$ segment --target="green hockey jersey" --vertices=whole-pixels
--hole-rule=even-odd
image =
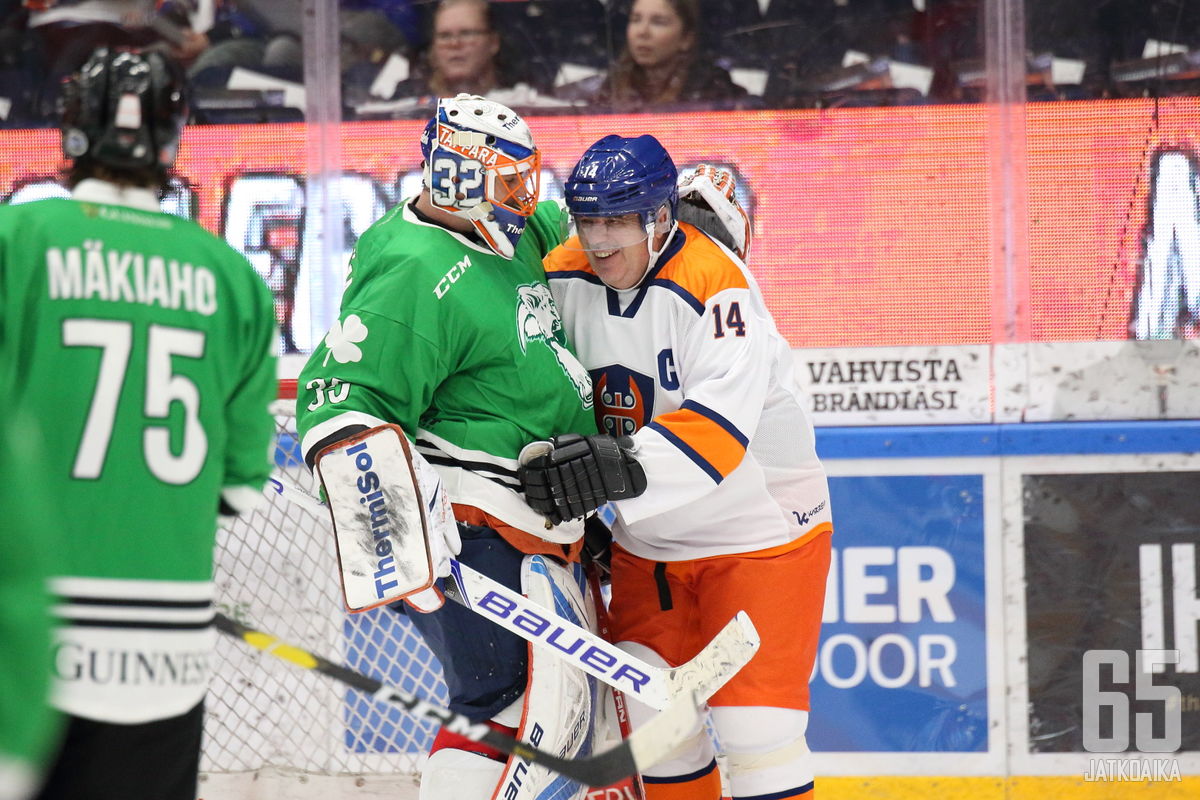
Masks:
[[[54,588],[64,599],[55,665],[61,709],[76,715],[119,722],[139,722],[183,713],[204,696],[212,641],[213,553],[219,503],[239,511],[253,506],[270,471],[269,451],[274,429],[268,406],[275,395],[274,318],[270,291],[241,255],[196,224],[159,212],[152,193],[91,180],[79,184],[73,197],[0,208],[0,335],[9,358],[0,368],[19,405],[36,410],[45,445],[53,507],[43,509],[62,536],[53,563]]]
[[[524,444],[567,432],[595,434],[590,377],[569,348],[541,263],[544,255],[561,241],[564,210],[555,202],[543,202],[529,219],[512,260],[505,260],[474,240],[422,219],[408,201],[393,209],[363,234],[356,247],[338,321],[310,357],[300,376],[297,415],[304,453],[311,460],[318,449],[342,437],[346,428],[397,422],[439,472],[453,502],[475,506],[518,529],[555,542],[572,542],[581,535],[581,525],[566,524],[548,531],[544,519],[529,508],[519,493],[518,455]]]
[[[5,515],[0,530],[0,624],[0,750],[0,797],[31,797],[56,742],[61,716],[50,706],[51,638],[51,605],[48,582],[51,561],[59,549],[51,514],[45,513],[52,501],[41,469],[45,461],[39,427],[10,402],[10,386],[0,383],[0,400],[6,412],[0,419],[0,508]],[[0,351],[0,361],[8,355]]]

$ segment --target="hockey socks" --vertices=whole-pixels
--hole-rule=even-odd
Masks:
[[[815,790],[813,781],[794,789],[785,790],[778,792],[752,796],[738,795],[734,795],[731,800],[815,800]]]
[[[695,772],[686,775],[670,777],[653,777],[642,775],[646,794],[646,800],[718,800],[722,798],[720,774],[715,759],[705,767]]]

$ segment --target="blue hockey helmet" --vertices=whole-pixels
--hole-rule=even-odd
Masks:
[[[650,135],[628,138],[609,134],[593,144],[582,156],[566,182],[565,197],[568,209],[573,216],[613,216],[638,213],[644,225],[649,225],[662,205],[669,205],[672,222],[676,217],[678,203],[677,170],[669,154],[657,139]]]
[[[174,163],[183,126],[188,115],[186,84],[182,71],[176,63],[158,52],[119,51],[101,47],[95,51],[76,74],[65,82],[61,104],[62,151],[70,159],[88,158],[111,168],[130,169],[149,167],[169,168]]]
[[[440,98],[434,118],[427,125],[421,138],[424,183],[434,206],[470,222],[491,249],[504,258],[512,258],[528,217],[536,210],[540,186],[540,155],[534,144],[531,132],[522,118],[506,106],[478,96],[460,94],[453,98]]]

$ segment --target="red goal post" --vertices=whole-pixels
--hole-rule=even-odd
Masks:
[[[206,703],[206,722],[201,764],[200,798],[227,800],[256,800],[387,796],[391,800],[416,799],[416,778],[434,732],[432,724],[418,723],[398,709],[382,705],[315,673],[290,665],[221,636],[214,655],[214,677]],[[386,608],[352,616],[344,611],[328,519],[289,502],[268,486],[260,508],[218,531],[214,573],[218,609],[226,615],[397,686],[443,704],[447,702],[440,666],[404,617]],[[276,419],[275,470],[308,490],[315,490],[314,478],[302,462],[295,427],[296,380],[284,380],[272,410]]]

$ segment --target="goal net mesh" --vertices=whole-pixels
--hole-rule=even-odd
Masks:
[[[436,731],[432,722],[418,722],[399,709],[381,704],[324,676],[266,655],[224,635],[217,643],[213,681],[206,704],[207,714],[201,768],[204,781],[235,773],[258,773],[264,770],[308,776],[415,775]],[[262,507],[218,532],[215,565],[217,606],[226,615],[322,656],[443,705],[448,701],[440,665],[404,616],[383,608],[352,616],[344,611],[329,520],[287,500],[268,486]],[[294,390],[285,385],[276,406],[275,472],[316,495],[316,480],[304,466],[295,431]]]

